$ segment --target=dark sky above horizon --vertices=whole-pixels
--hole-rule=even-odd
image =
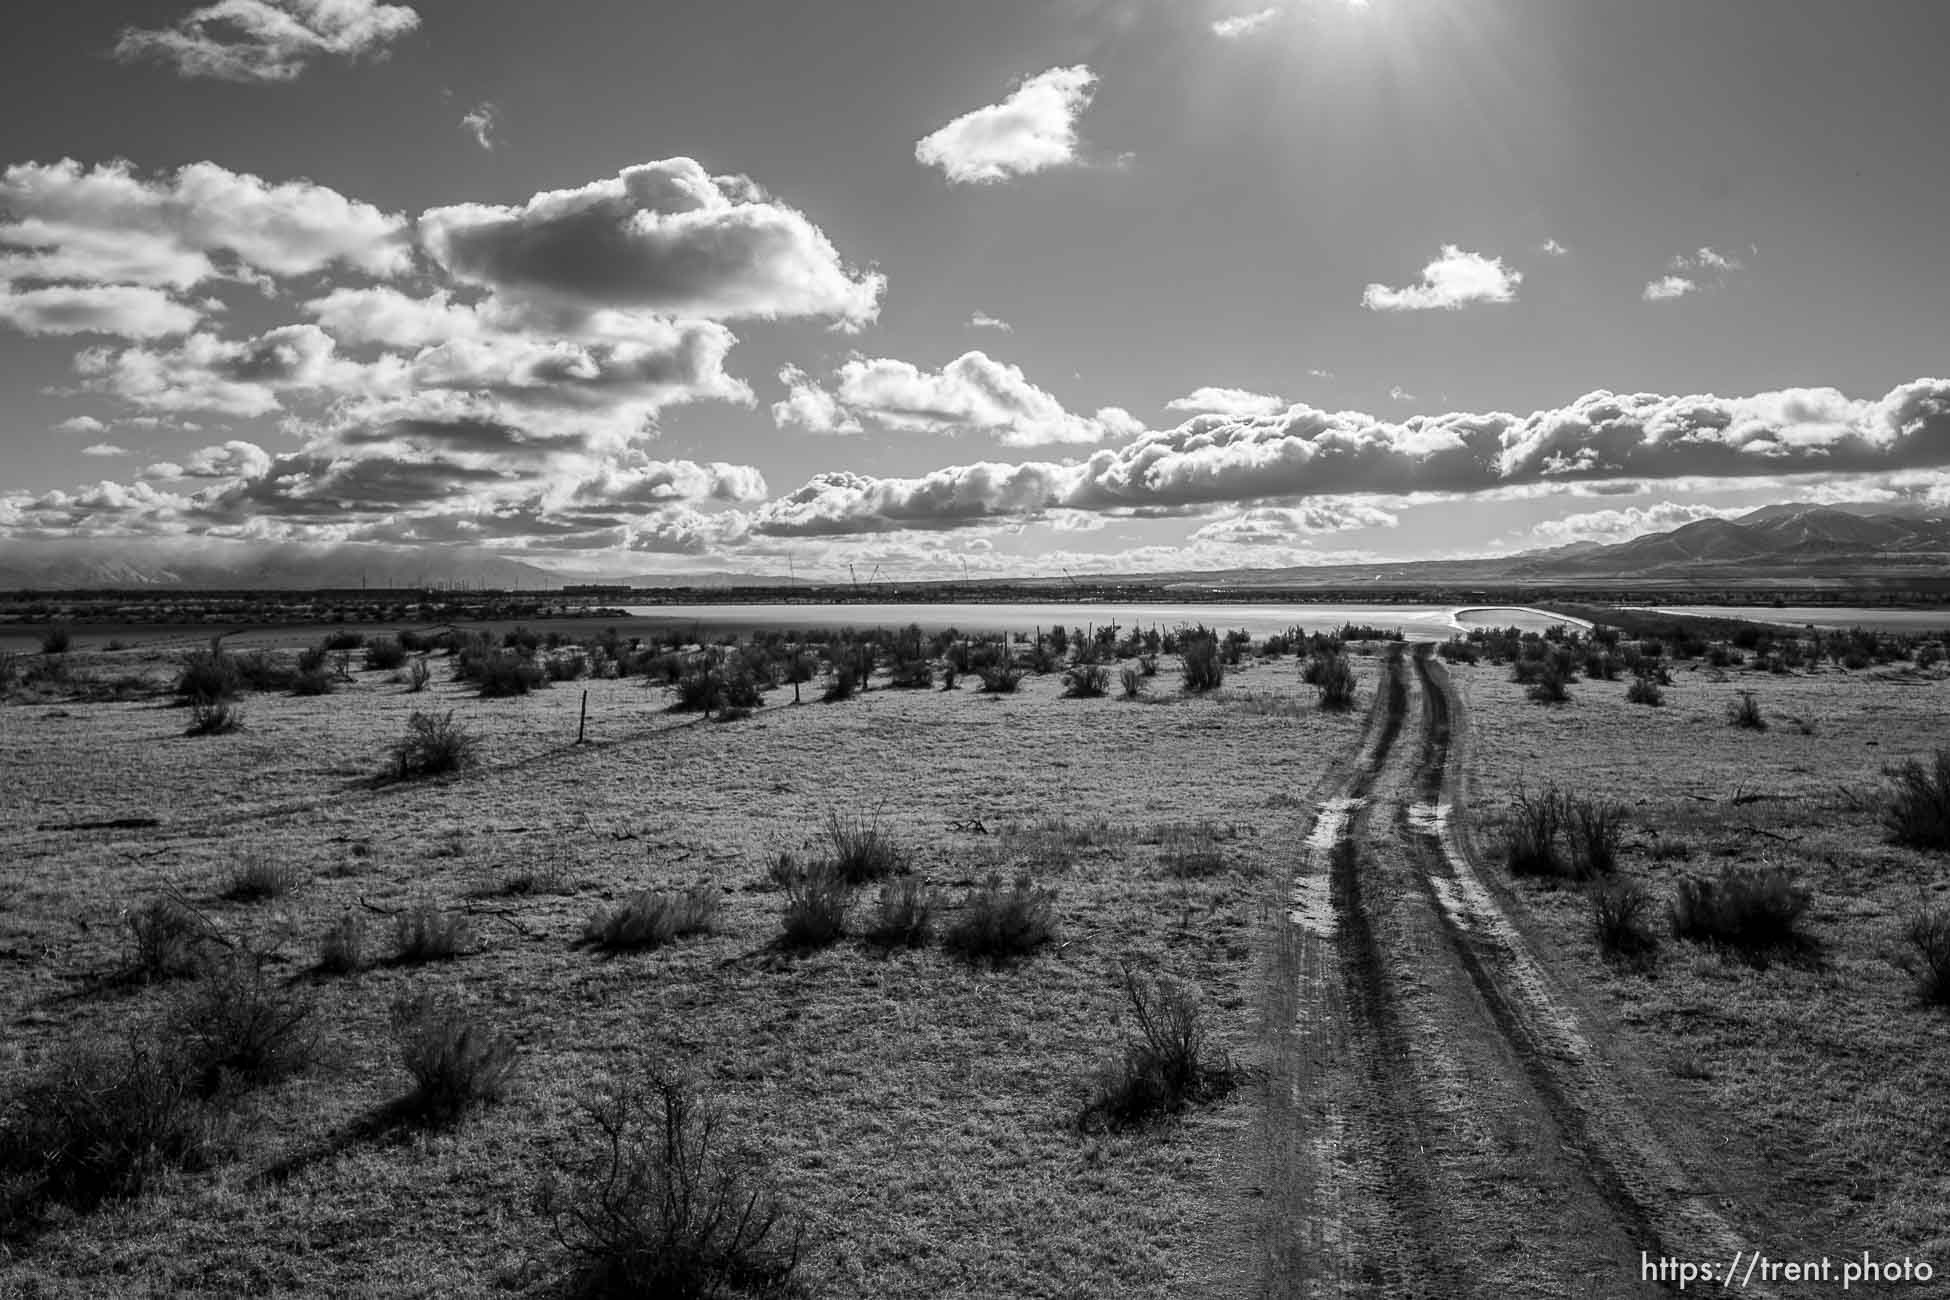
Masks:
[[[1950,499],[1950,263],[1942,255],[1950,131],[1939,88],[1950,5],[1698,0],[849,0],[849,4],[300,0],[16,5],[0,70],[0,540],[99,538],[104,547],[231,539],[491,548],[580,573],[882,565],[896,575],[1259,564],[1480,553],[1634,534],[1785,499]]]

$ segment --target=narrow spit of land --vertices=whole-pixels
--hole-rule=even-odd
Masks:
[[[1269,1143],[1269,1223],[1263,1294],[1320,1296],[1606,1296],[1643,1294],[1641,1255],[1728,1259],[1740,1241],[1723,1198],[1669,1149],[1484,879],[1465,828],[1464,798],[1453,757],[1466,737],[1466,718],[1445,671],[1422,647],[1388,658],[1355,763],[1322,797],[1291,890],[1285,930],[1274,959],[1272,1115],[1305,1139]]]

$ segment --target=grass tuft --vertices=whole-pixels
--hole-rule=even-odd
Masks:
[[[848,914],[854,900],[854,888],[832,863],[821,861],[794,875],[785,886],[787,899],[782,918],[783,938],[788,945],[803,948],[823,947],[836,941],[846,933]]]
[[[1747,954],[1761,954],[1771,950],[1800,946],[1805,940],[1798,927],[1812,899],[1808,890],[1794,883],[1785,869],[1771,866],[1756,867],[1727,865],[1715,879],[1687,878],[1680,881],[1676,896],[1668,908],[1673,935],[1692,942],[1722,945]]]
[[[710,933],[714,929],[719,899],[718,891],[707,885],[680,892],[643,890],[610,911],[598,911],[589,918],[583,929],[583,942],[608,952],[655,948],[689,935]]]
[[[1938,907],[1918,912],[1912,917],[1904,932],[1905,941],[1916,951],[1917,962],[1914,967],[1920,996],[1931,1005],[1950,1007],[1950,907]]]
[[[826,817],[824,833],[830,851],[832,867],[846,884],[858,885],[904,872],[907,868],[905,853],[876,813],[829,810]]]
[[[1740,728],[1761,732],[1768,730],[1768,725],[1761,713],[1752,691],[1740,691],[1739,703],[1729,705],[1728,713],[1730,725]]]
[[[330,974],[350,974],[361,970],[367,963],[366,928],[362,919],[355,913],[347,912],[331,925],[320,940],[318,970]]]
[[[1950,851],[1950,749],[1937,749],[1929,766],[1915,758],[1884,770],[1893,783],[1884,808],[1883,821],[1890,837],[1896,843],[1917,849]]]
[[[517,1051],[515,1041],[482,1022],[454,1002],[424,992],[405,995],[392,1004],[389,1023],[403,1063],[415,1086],[394,1105],[395,1114],[429,1126],[454,1122],[469,1110],[496,1102],[504,1096]]]
[[[445,912],[430,900],[422,899],[412,904],[394,916],[395,960],[398,964],[413,965],[456,959],[473,941],[472,920],[463,912]]]
[[[1612,879],[1595,882],[1590,893],[1593,928],[1602,952],[1608,957],[1634,963],[1646,963],[1657,950],[1658,940],[1649,923],[1653,902],[1651,895],[1642,885],[1630,880]]]
[[[1018,876],[1011,888],[1004,888],[1000,874],[991,874],[984,884],[971,890],[963,901],[958,918],[945,934],[945,946],[968,960],[1001,962],[1033,954],[1053,940],[1055,932],[1054,890],[1035,887],[1028,876]]]
[[[867,937],[874,943],[887,947],[919,948],[925,945],[931,935],[938,901],[937,891],[913,875],[883,882],[878,893],[876,917]]]

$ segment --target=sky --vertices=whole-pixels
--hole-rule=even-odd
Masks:
[[[850,0],[844,5],[751,0],[414,0],[32,0],[11,10],[0,85],[0,548],[239,556],[270,543],[495,553],[575,576],[724,572],[945,577],[1260,567],[1483,555],[1632,536],[1783,500],[1950,500],[1950,273],[1940,217],[1950,199],[1950,122],[1936,105],[1950,9],[1936,0],[984,0]]]

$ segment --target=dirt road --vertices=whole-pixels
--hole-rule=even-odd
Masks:
[[[1318,799],[1311,832],[1291,885],[1269,1003],[1273,1058],[1264,1294],[1271,1296],[1592,1297],[1655,1294],[1665,1288],[1642,1277],[1642,1256],[1727,1261],[1749,1236],[1728,1223],[1739,1211],[1671,1150],[1624,1065],[1590,1036],[1575,1000],[1531,950],[1497,887],[1486,879],[1469,839],[1466,797],[1454,758],[1467,742],[1467,718],[1442,666],[1421,647],[1411,654],[1398,647],[1384,667],[1356,762]]]

